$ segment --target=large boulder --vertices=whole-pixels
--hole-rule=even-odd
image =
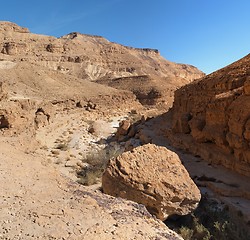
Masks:
[[[106,170],[103,175],[102,182],[103,192],[116,197],[122,197],[145,205],[150,213],[156,215],[159,219],[164,220],[170,215],[178,214],[179,215],[185,215],[196,209],[201,197],[199,190],[190,177],[188,173],[182,164],[177,154],[169,150],[164,147],[160,147],[153,144],[149,144],[135,148],[130,152],[125,152],[116,158],[111,159]]]

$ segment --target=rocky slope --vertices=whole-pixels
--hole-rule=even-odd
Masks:
[[[196,155],[198,155],[212,163],[221,165],[247,176],[250,176],[250,80],[249,76],[250,72],[250,55],[247,56],[236,62],[224,68],[186,86],[176,91],[173,109],[173,120],[172,127],[175,137],[171,133],[169,138],[175,144],[191,152]]]
[[[22,145],[16,138],[8,139],[0,138],[1,147],[0,156],[0,180],[1,184],[0,193],[0,239],[17,239],[21,240],[38,239],[43,239],[47,240],[56,239],[67,239],[71,240],[82,239],[90,240],[101,239],[109,240],[114,239],[152,239],[181,240],[182,238],[168,228],[161,222],[152,217],[143,206],[130,201],[114,198],[103,194],[98,190],[95,191],[71,181],[63,176],[44,158],[35,153],[29,154],[23,152]]]
[[[115,149],[108,140],[118,125],[118,121],[131,118],[141,118],[147,109],[143,105],[162,103],[171,107],[172,97],[167,93],[173,93],[174,89],[204,74],[192,66],[172,63],[162,58],[157,50],[132,48],[113,43],[101,37],[74,33],[58,38],[34,34],[27,29],[10,22],[0,22],[0,171],[0,180],[3,186],[0,190],[1,199],[0,224],[0,239],[148,239],[181,239],[178,235],[171,231],[162,223],[151,216],[143,206],[126,200],[116,199],[101,193],[99,185],[84,187],[76,182],[86,171],[93,168],[94,164],[88,161],[89,154],[99,154],[100,150]],[[94,183],[98,183],[98,177],[95,176]]]
[[[112,106],[115,108],[120,108],[128,111],[133,108],[138,109],[142,108],[141,104],[137,101],[135,95],[128,91],[118,90],[89,81],[85,79],[81,79],[71,75],[67,75],[57,71],[32,63],[26,62],[0,61],[0,129],[13,129],[13,133],[18,133],[25,130],[32,131],[38,127],[48,125],[49,121],[53,118],[56,113],[62,112],[66,112],[71,109],[90,110],[93,108],[97,111],[103,112],[107,111],[107,106]]]
[[[164,59],[157,50],[151,49],[139,49],[123,46],[119,44],[110,42],[103,37],[86,35],[78,33],[71,33],[60,38],[34,34],[30,33],[28,29],[9,22],[0,22],[0,60],[5,60],[15,62],[26,62],[31,63],[69,75],[84,79],[106,83],[105,81],[119,78],[127,82],[127,77],[132,77],[128,87],[124,84],[113,85],[114,87],[129,90],[135,88],[134,93],[138,92],[138,88],[134,87],[141,81],[141,76],[146,76],[147,87],[144,91],[144,98],[150,93],[150,98],[156,98],[157,102],[162,102],[171,107],[172,99],[163,97],[172,95],[173,90],[204,75],[201,71],[192,66],[184,64],[177,64]]]

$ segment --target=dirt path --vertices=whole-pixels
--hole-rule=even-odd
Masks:
[[[90,112],[74,111],[67,115],[58,114],[50,125],[44,128],[38,129],[36,137],[42,147],[36,151],[39,155],[43,155],[47,164],[54,164],[60,172],[74,181],[77,181],[76,173],[76,169],[84,166],[85,165],[84,161],[88,155],[97,153],[106,147],[107,145],[106,139],[114,133],[119,125],[119,121],[126,116],[109,117]]]

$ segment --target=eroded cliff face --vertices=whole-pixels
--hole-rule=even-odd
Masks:
[[[196,68],[190,65],[173,63],[164,59],[160,54],[158,50],[145,48],[139,49],[123,46],[119,44],[110,42],[106,39],[102,37],[82,34],[74,32],[59,38],[35,34],[30,33],[28,29],[9,22],[0,22],[0,55],[2,59],[11,59],[15,61],[24,61],[33,62],[65,73],[69,73],[78,77],[94,80],[104,78],[110,78],[132,76],[147,74],[151,74],[160,77],[171,76],[185,78],[187,82],[197,78],[204,74]]]
[[[191,65],[174,63],[167,60],[162,57],[158,50],[145,48],[140,49],[125,46],[111,42],[102,37],[83,34],[75,32],[66,35],[59,38],[31,33],[27,29],[10,22],[0,22],[0,69],[8,69],[15,68],[15,65],[32,66],[32,68],[40,68],[53,74],[60,74],[62,79],[69,78],[74,80],[69,84],[73,88],[77,81],[81,86],[87,82],[98,82],[101,90],[103,88],[100,84],[110,86],[119,90],[128,90],[134,93],[139,101],[144,105],[154,105],[158,104],[158,107],[165,110],[172,106],[173,98],[173,92],[178,88],[205,75],[201,71]],[[48,86],[46,82],[42,79],[38,85]],[[36,79],[41,79],[41,74],[38,69]],[[100,88],[96,87],[96,91]]]
[[[224,68],[188,85],[181,88],[175,92],[175,97],[173,109],[173,116],[172,129],[175,135],[173,142],[183,148],[196,154],[213,163],[222,165],[250,177],[250,54],[246,57]]]

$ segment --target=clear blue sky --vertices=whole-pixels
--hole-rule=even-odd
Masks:
[[[14,22],[22,26],[28,27],[31,31],[36,33],[56,36],[58,37],[74,31],[84,33],[104,36],[108,40],[130,46],[143,48],[146,47],[159,49],[162,56],[169,60],[176,62],[192,64],[207,73],[214,71],[246,55],[250,52],[250,0],[36,0],[7,0],[1,2],[1,20]]]

